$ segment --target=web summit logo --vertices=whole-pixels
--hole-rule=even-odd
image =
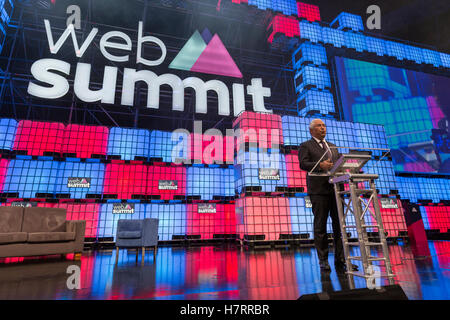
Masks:
[[[99,29],[84,30],[83,34],[88,35],[81,39],[77,35],[73,24],[69,24],[65,30],[52,30],[50,21],[44,18],[44,25],[52,58],[43,58],[34,62],[30,71],[33,78],[29,83],[27,92],[32,96],[45,99],[59,99],[69,92],[72,83],[75,96],[81,101],[90,103],[99,102],[103,104],[119,104],[123,106],[144,106],[151,109],[160,109],[160,86],[169,85],[172,90],[171,110],[183,112],[185,108],[185,89],[189,88],[195,90],[195,113],[208,114],[208,103],[207,94],[214,91],[217,96],[218,114],[224,116],[237,115],[246,110],[245,92],[252,97],[253,111],[272,113],[270,109],[266,109],[264,99],[271,97],[271,89],[263,86],[262,78],[252,78],[251,83],[246,85],[242,82],[243,76],[217,34],[211,37],[209,31],[201,35],[196,31],[171,63],[169,68],[204,73],[215,74],[238,78],[238,82],[230,84],[217,79],[205,80],[192,76],[182,79],[177,75],[168,73],[157,74],[151,69],[164,63],[167,53],[167,49],[163,41],[156,37],[144,34],[144,23],[139,20],[136,41],[121,31],[109,31],[98,37]],[[75,68],[69,63],[63,60],[57,59],[59,52],[63,46],[72,47],[74,56],[80,60],[88,49],[93,50],[99,49],[101,54],[114,65],[104,65],[103,85],[94,89],[90,86],[92,69],[90,64],[78,61]],[[143,105],[135,99],[136,85],[142,81],[147,86],[147,102]],[[151,44],[158,46],[161,54],[157,59],[151,60],[143,55],[144,44]],[[60,58],[69,56],[67,49],[59,54]],[[131,68],[132,58],[139,67]],[[98,39],[99,44],[91,44]],[[125,64],[120,72],[120,64]],[[74,81],[68,81],[72,76]],[[132,54],[133,48],[137,53]],[[232,98],[232,111],[230,97]]]
[[[243,78],[242,74],[217,34],[212,36],[209,30],[205,29],[201,34],[196,30],[169,66],[169,68],[203,73],[213,74],[239,78]]]

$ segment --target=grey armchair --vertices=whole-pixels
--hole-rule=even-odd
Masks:
[[[156,258],[158,235],[158,227],[159,219],[148,218],[141,220],[126,220],[122,219],[118,220],[116,239],[116,263],[117,265],[119,254],[119,248],[131,248],[136,249],[136,261],[137,263],[139,247],[142,251],[142,259],[141,263],[144,264],[145,256],[145,249],[149,247],[153,247],[154,258]]]

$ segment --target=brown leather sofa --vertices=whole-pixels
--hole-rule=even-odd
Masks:
[[[10,207],[2,206],[0,209],[0,258],[9,257],[19,257],[75,253],[77,255],[82,253],[84,244],[84,240],[86,221],[66,221],[66,209],[54,208],[28,207]]]

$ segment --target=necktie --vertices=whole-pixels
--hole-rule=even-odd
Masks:
[[[320,143],[322,147],[322,149],[327,151],[327,156],[325,156],[329,159],[327,160],[330,160],[332,159],[332,155],[330,151],[325,144],[325,141],[323,140],[321,140]]]

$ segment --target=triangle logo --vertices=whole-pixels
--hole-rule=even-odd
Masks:
[[[203,38],[197,30],[195,32],[182,48],[178,54],[174,59],[169,66],[169,68],[190,71],[192,67],[197,60],[200,56],[207,46]]]
[[[184,46],[169,66],[169,68],[196,72],[241,78],[243,77],[239,69],[225,47],[217,34],[214,35],[207,45],[205,41],[198,31],[196,31]]]

